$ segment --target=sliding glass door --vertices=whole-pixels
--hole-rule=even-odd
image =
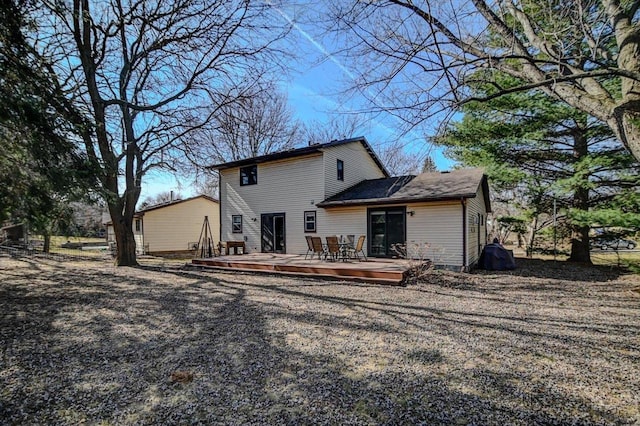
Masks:
[[[394,248],[398,245],[402,245],[406,244],[406,207],[394,207],[392,208],[374,208],[368,209],[368,238],[369,244],[368,251],[370,256],[385,257],[391,257],[399,255]]]
[[[261,251],[264,253],[286,253],[286,247],[285,243],[286,239],[285,224],[285,213],[270,213],[261,215]]]

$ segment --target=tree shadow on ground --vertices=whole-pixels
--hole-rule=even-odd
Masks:
[[[551,280],[568,281],[604,282],[616,279],[621,276],[630,273],[623,268],[607,266],[586,265],[572,262],[536,259],[522,258],[516,258],[516,269],[509,271],[487,271],[479,269],[474,270],[473,274],[488,276],[506,276],[529,277],[542,278]]]
[[[296,286],[294,279],[267,285],[252,284],[232,275],[190,276],[138,270],[134,273],[60,268],[52,270],[43,267],[39,282],[15,282],[14,277],[0,277],[0,328],[4,363],[0,372],[0,416],[10,423],[56,423],[177,424],[184,423],[257,424],[500,424],[622,423],[628,420],[585,399],[542,383],[532,387],[531,377],[503,372],[478,362],[468,366],[450,365],[456,362],[434,342],[411,340],[407,328],[428,329],[455,337],[454,329],[468,337],[485,328],[488,336],[497,331],[518,334],[523,330],[502,328],[490,318],[450,309],[425,308],[417,304],[383,302],[370,295],[358,298],[312,293],[324,284]],[[389,342],[390,354],[398,357],[391,366],[362,364],[376,360],[376,353],[366,353],[365,335],[380,339],[408,340],[406,351]],[[188,370],[194,378],[186,383],[171,382],[171,372]],[[551,336],[521,335],[523,341]],[[345,340],[335,340],[338,332],[345,331]],[[559,345],[559,340],[548,343],[549,347]]]

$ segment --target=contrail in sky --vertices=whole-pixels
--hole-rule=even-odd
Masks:
[[[319,51],[327,58],[331,61],[343,72],[351,79],[353,80],[357,79],[355,75],[329,52],[322,44],[318,42],[307,32],[303,29],[286,13],[280,8],[276,6],[272,5],[272,6],[280,15],[312,44]],[[271,3],[269,0],[267,3]]]
[[[269,0],[266,2],[271,5],[273,9],[277,11],[279,15],[283,18],[318,50],[324,57],[329,59],[332,62],[347,76],[354,82],[357,80],[357,76],[345,66],[319,42],[315,38],[302,28],[284,11],[280,7],[276,6]],[[433,148],[433,144],[424,140],[424,138],[411,131],[407,134],[412,136],[414,140],[420,140],[422,145],[426,142],[426,155],[430,155]],[[373,121],[386,132],[391,135],[396,134],[397,136],[397,131],[389,127],[380,121],[374,119]],[[403,145],[406,147],[415,143],[410,139]],[[335,101],[329,99],[322,95],[315,93],[330,102],[335,104]],[[425,146],[421,146],[418,150],[420,152],[425,152]],[[393,116],[396,121],[400,119],[397,117]]]

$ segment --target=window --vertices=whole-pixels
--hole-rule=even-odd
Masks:
[[[232,233],[241,233],[243,232],[242,227],[242,215],[232,215]]]
[[[338,159],[337,162],[337,179],[341,181],[344,181],[344,163],[342,160]]]
[[[135,230],[136,232],[140,232],[141,230],[141,221],[140,219],[136,219],[135,222]]]
[[[304,214],[304,232],[316,232],[316,211],[305,211]]]
[[[253,185],[257,184],[257,165],[251,165],[253,166],[242,167],[240,170],[240,185],[242,186],[249,185]]]

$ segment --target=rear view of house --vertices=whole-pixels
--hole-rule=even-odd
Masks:
[[[212,166],[220,172],[220,234],[222,240],[241,240],[245,242],[247,252],[259,252],[303,254],[307,249],[306,236],[365,235],[367,255],[373,257],[396,257],[401,253],[411,257],[428,258],[443,266],[466,269],[475,264],[486,241],[486,217],[490,209],[487,177],[478,169],[395,177],[391,177],[365,139],[361,137],[311,146]]]

